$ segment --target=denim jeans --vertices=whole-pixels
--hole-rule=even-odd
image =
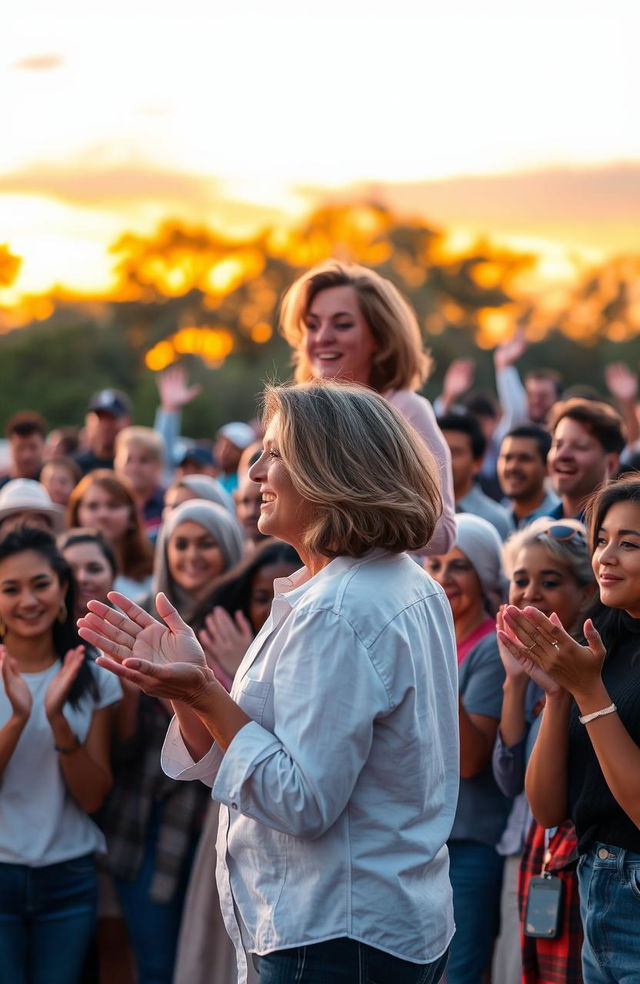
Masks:
[[[579,858],[578,871],[581,917],[584,929],[584,942],[582,951],[584,984],[636,984],[640,979],[640,853],[633,853],[611,845],[596,843],[589,853]]]
[[[499,929],[500,905],[504,860],[492,846],[470,841],[457,840],[448,842],[450,861],[450,876],[453,892],[454,917],[456,925],[456,932],[453,938],[447,971],[448,984],[480,984],[491,959],[493,944]]]
[[[12,984],[78,984],[82,975],[84,961],[95,930],[97,903],[97,885],[94,855],[87,855],[72,860],[37,868],[0,862],[0,980]]]
[[[437,984],[445,969],[448,954],[429,964],[417,964],[406,961],[373,947],[347,938],[340,938],[321,943],[274,952],[261,957],[255,957],[254,962],[259,972],[260,984]]]

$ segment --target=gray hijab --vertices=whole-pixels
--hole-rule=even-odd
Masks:
[[[223,506],[203,499],[193,499],[185,502],[172,511],[162,527],[156,543],[152,588],[149,607],[150,613],[157,617],[155,606],[155,596],[162,590],[184,618],[188,618],[196,601],[176,585],[169,571],[167,559],[167,544],[170,537],[181,523],[189,521],[197,523],[209,532],[219,545],[224,559],[224,568],[223,573],[240,562],[243,554],[243,539],[238,523]]]
[[[235,511],[232,498],[219,482],[211,476],[197,474],[195,475],[188,475],[178,480],[175,484],[185,488],[192,492],[199,499],[203,499],[214,502],[222,506],[235,517]]]

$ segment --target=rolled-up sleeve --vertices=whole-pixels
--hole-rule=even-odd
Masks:
[[[306,838],[320,837],[343,812],[370,751],[375,717],[391,709],[388,694],[370,659],[369,652],[346,620],[331,610],[297,614],[285,646],[278,658],[273,677],[273,733],[254,721],[239,731],[227,749],[213,785],[213,795],[227,806],[284,833]],[[242,686],[237,699],[242,707]]]
[[[166,775],[173,779],[185,781],[199,780],[211,788],[223,756],[222,752],[215,743],[203,758],[195,763],[187,749],[181,734],[176,716],[171,721],[164,741],[161,756],[161,766]]]

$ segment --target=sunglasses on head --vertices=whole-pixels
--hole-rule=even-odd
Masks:
[[[582,531],[566,524],[558,523],[550,526],[545,530],[541,534],[547,536],[558,542],[568,542],[575,539],[582,543],[586,542]]]

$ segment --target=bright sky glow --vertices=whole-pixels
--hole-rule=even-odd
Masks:
[[[3,26],[0,41],[0,90],[5,95],[0,130],[0,238],[25,257],[19,287],[38,290],[74,270],[73,286],[104,286],[108,281],[106,246],[123,228],[148,228],[166,214],[242,227],[256,217],[246,203],[265,207],[264,218],[279,211],[293,216],[304,207],[306,186],[337,188],[349,183],[411,181],[497,173],[557,164],[590,165],[624,160],[640,162],[640,129],[637,124],[640,65],[636,49],[640,19],[636,2],[577,0],[527,2],[452,0],[448,3],[368,0],[324,0],[315,12],[297,0],[247,1],[231,10],[215,0],[92,3],[62,0],[46,10],[39,0],[22,0]]]

